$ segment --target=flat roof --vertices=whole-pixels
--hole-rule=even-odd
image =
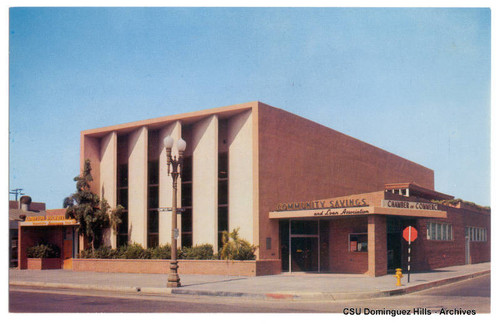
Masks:
[[[115,131],[118,133],[125,133],[133,129],[144,126],[150,127],[151,129],[160,128],[174,121],[181,120],[186,124],[194,123],[210,115],[217,114],[223,118],[229,117],[243,111],[251,109],[257,106],[259,102],[257,101],[252,102],[208,109],[185,113],[178,114],[155,118],[109,126],[81,131],[82,136],[100,137],[110,132]]]
[[[384,189],[388,190],[409,189],[412,195],[424,198],[431,200],[449,200],[454,198],[454,196],[449,195],[430,189],[420,186],[415,183],[394,183],[392,184],[386,184]]]

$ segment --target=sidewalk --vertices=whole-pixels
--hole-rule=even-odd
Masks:
[[[477,264],[450,267],[417,273],[411,273],[411,281],[407,284],[407,275],[404,274],[401,287],[395,286],[396,280],[392,274],[375,278],[363,275],[347,274],[287,273],[271,276],[249,277],[209,275],[180,275],[182,287],[170,289],[166,287],[168,274],[138,274],[118,273],[74,272],[70,270],[21,270],[13,269],[9,270],[9,284],[19,286],[33,286],[57,288],[86,289],[128,292],[139,292],[147,294],[181,294],[240,297],[264,299],[288,299],[339,300],[357,299],[381,297],[408,293],[478,276],[490,272],[490,262]]]

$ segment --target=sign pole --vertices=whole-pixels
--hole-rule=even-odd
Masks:
[[[409,284],[410,280],[410,272],[411,266],[410,268],[411,256],[411,238],[412,228],[413,227],[409,226],[409,230],[408,251],[408,274],[407,281]]]
[[[411,262],[411,242],[417,239],[418,235],[418,232],[412,227],[414,226],[407,226],[403,231],[403,237],[408,243],[408,283],[410,282]]]

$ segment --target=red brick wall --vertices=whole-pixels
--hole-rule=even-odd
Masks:
[[[269,211],[275,208],[277,203],[321,199],[382,190],[387,183],[413,182],[430,189],[434,189],[434,175],[432,170],[316,123],[284,111],[259,103],[258,112],[259,154],[259,240],[256,244],[265,246],[265,237],[278,237],[278,222],[272,222],[268,217]],[[279,246],[275,245],[271,250],[259,249],[259,259],[276,258],[279,254]]]
[[[368,218],[368,274],[372,276],[379,276],[387,274],[387,246],[386,217],[381,215],[369,215]]]
[[[46,211],[46,215],[49,216],[64,216],[66,212],[66,209],[62,208],[60,209],[50,209]]]
[[[55,269],[61,269],[62,265],[62,260],[59,258],[49,258],[45,259],[35,258],[31,258],[27,260],[27,269],[30,270],[34,270]]]
[[[178,260],[179,267],[178,274],[212,274],[223,275],[246,276],[273,275],[281,273],[281,260],[234,261],[214,260]],[[117,272],[118,273],[169,273],[170,260],[140,260],[118,259],[73,259],[73,271]]]
[[[367,233],[367,217],[356,217],[354,218],[347,218],[335,220],[332,220],[330,225],[329,252],[329,261],[330,271],[342,273],[366,273],[368,270],[368,252],[349,252],[349,234],[354,233]]]
[[[448,213],[447,219],[442,220],[422,219],[417,221],[417,229],[419,233],[419,238],[412,245],[412,269],[419,270],[425,270],[465,264],[465,229],[467,226],[472,227],[480,227],[487,228],[488,236],[486,242],[470,242],[470,248],[471,262],[474,263],[486,262],[490,261],[490,217],[488,213],[483,213],[470,210],[450,207],[443,207]],[[428,222],[447,223],[453,224],[453,241],[447,241],[427,240],[426,232]],[[403,261],[405,270],[407,265],[407,245],[403,244]]]

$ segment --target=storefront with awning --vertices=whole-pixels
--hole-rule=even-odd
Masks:
[[[24,221],[19,222],[19,246],[18,251],[19,269],[29,269],[27,250],[31,247],[42,244],[50,244],[57,247],[59,251],[59,257],[52,260],[50,268],[55,268],[72,269],[72,260],[78,253],[78,248],[79,242],[77,232],[78,224],[75,219],[67,219],[65,216],[65,209],[56,209],[52,210],[47,210],[45,215],[35,216],[27,216]]]
[[[373,276],[386,274],[389,269],[401,267],[404,254],[404,243],[401,236],[402,230],[409,225],[415,226],[421,234],[421,242],[426,238],[426,224],[430,221],[447,222],[447,212],[441,205],[427,201],[415,196],[404,196],[387,191],[383,191],[314,201],[282,203],[278,204],[275,210],[269,213],[269,218],[279,222],[282,266],[282,271],[303,271],[365,273]]]

